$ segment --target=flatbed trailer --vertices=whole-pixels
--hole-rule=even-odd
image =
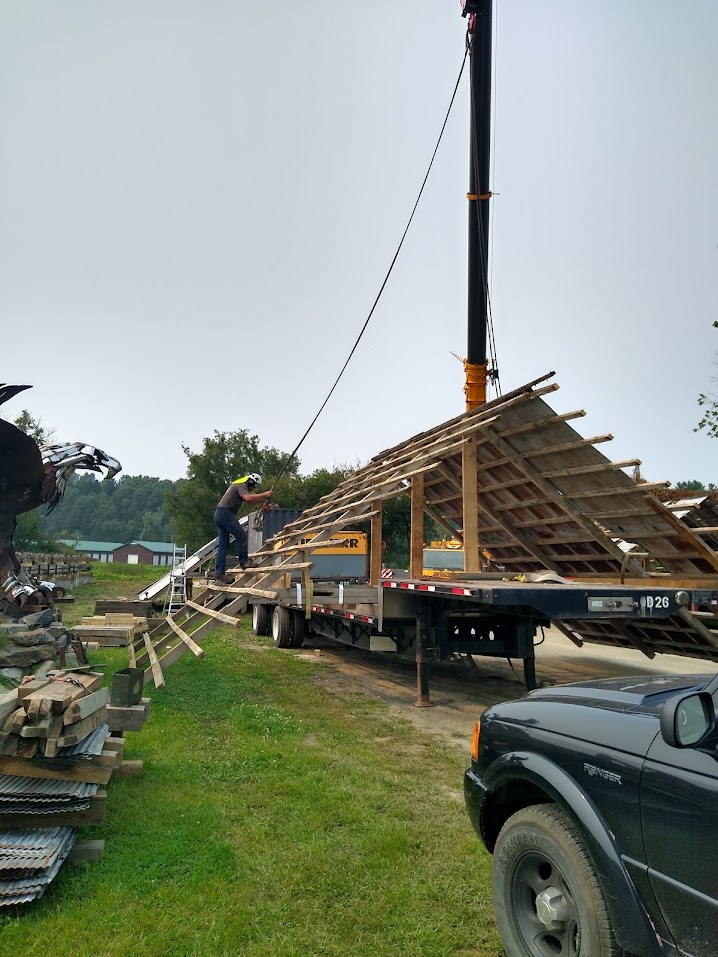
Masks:
[[[705,623],[689,612],[694,596],[688,589],[643,585],[595,584],[563,581],[537,582],[496,580],[495,575],[468,581],[439,582],[422,580],[384,581],[377,586],[362,586],[358,592],[349,585],[322,598],[319,594],[307,595],[300,585],[278,590],[275,602],[253,597],[253,627],[257,634],[272,634],[276,647],[300,647],[306,638],[319,635],[347,645],[375,651],[388,651],[417,657],[418,704],[429,704],[428,665],[431,660],[447,660],[460,655],[487,656],[522,660],[527,688],[536,687],[535,644],[541,629],[553,625],[578,645],[591,641],[639,649],[650,658],[660,651],[718,660],[718,632],[714,618]]]

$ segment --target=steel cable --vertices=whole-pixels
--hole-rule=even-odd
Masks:
[[[308,435],[324,409],[336,388],[357,348],[366,330],[386,286],[413,220],[434,163],[460,84],[469,50],[466,44],[461,66],[444,120],[425,175],[409,218],[382,284],[367,317],[342,368],[322,404],[303,435],[292,452],[282,466],[279,473],[276,477],[272,488],[274,489]]]

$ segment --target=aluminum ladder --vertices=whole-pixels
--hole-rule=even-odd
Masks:
[[[173,543],[172,570],[169,577],[169,586],[166,597],[163,612],[166,616],[170,616],[186,605],[187,597],[187,591],[185,569],[185,565],[187,558],[187,545],[179,546]]]

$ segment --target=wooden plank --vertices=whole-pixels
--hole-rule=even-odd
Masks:
[[[65,826],[72,827],[79,827],[103,823],[105,815],[107,793],[103,790],[99,790],[96,794],[89,798],[90,806],[87,810],[52,814],[38,814],[0,813],[0,828],[10,829],[15,828],[39,828]]]
[[[71,849],[66,859],[66,863],[94,863],[101,860],[104,852],[104,840],[98,839],[94,840],[86,840],[75,843]]]
[[[621,461],[609,462],[593,465],[578,466],[569,468],[558,469],[553,471],[542,471],[544,478],[564,477],[575,475],[580,475],[615,470],[620,470],[629,467],[634,467],[642,465],[641,460],[635,459]]]
[[[481,570],[481,559],[479,551],[478,526],[478,501],[477,456],[476,439],[474,436],[464,447],[462,451],[462,482],[463,526],[462,531],[464,542],[464,568],[466,572],[476,572]]]
[[[16,688],[3,694],[0,698],[0,727],[11,714],[18,709],[18,689]]]
[[[23,707],[19,707],[8,716],[3,724],[2,729],[5,732],[19,734],[21,729],[27,720],[27,713]]]
[[[57,738],[57,748],[68,747],[79,743],[85,739],[89,734],[105,721],[106,715],[106,707],[101,707],[86,717],[70,725],[64,726],[62,735]]]
[[[104,750],[122,754],[126,744],[126,739],[112,735],[105,739],[104,746]]]
[[[141,777],[143,773],[143,760],[126,760],[121,762],[116,771],[117,776],[122,778],[135,777]]]
[[[138,705],[120,707],[120,706],[107,705],[107,723],[112,734],[141,730],[151,713],[151,699],[144,697]]]
[[[269,551],[262,551],[251,553],[249,557],[256,558],[265,558],[286,553],[295,553],[301,549],[313,551],[318,548],[339,546],[343,543],[343,539],[330,539],[313,542],[313,541],[304,545],[298,543],[294,545],[282,546],[273,548]],[[266,571],[273,566],[257,566],[246,571]],[[277,538],[282,538],[281,533]],[[313,534],[310,531],[305,534]]]
[[[606,497],[630,494],[640,494],[659,489],[664,488],[670,485],[670,481],[663,481],[665,482],[645,483],[639,485],[622,487],[622,488],[615,487],[604,489],[588,489],[573,491],[567,493],[572,500],[580,500],[588,498]]]
[[[112,767],[103,766],[94,760],[80,760],[72,762],[65,760],[60,762],[56,760],[38,756],[29,760],[22,758],[0,755],[0,774],[15,775],[38,779],[70,781],[75,781],[84,783],[105,784],[109,781],[112,773]]]
[[[415,475],[411,481],[410,504],[411,508],[410,519],[410,554],[409,565],[411,578],[418,579],[422,578],[423,568],[424,524],[424,475]]]
[[[134,636],[134,626],[106,626],[84,625],[76,625],[73,630],[74,635],[84,640],[86,638],[98,638],[102,637],[128,640]]]
[[[250,596],[265,598],[272,601],[278,597],[276,591],[262,589],[246,586],[248,587],[208,584],[207,589],[213,592],[220,592],[229,594],[252,595]],[[193,603],[192,607],[205,607]],[[314,563],[307,563],[311,567]]]
[[[39,738],[43,739],[56,738],[62,732],[63,724],[63,719],[61,714],[55,716],[51,716],[37,722],[27,722],[20,731],[21,737],[26,738]]]
[[[19,686],[15,691],[18,703],[18,705],[21,704],[24,698],[40,690],[49,684],[52,679],[46,678],[34,679]]]
[[[188,635],[187,635],[171,617],[168,617],[168,624],[173,631],[185,644],[193,653],[198,658],[203,658],[205,654],[204,650]]]
[[[241,622],[236,618],[215,610],[200,606],[190,601],[187,601],[188,606],[224,623],[237,627]]]
[[[612,441],[614,437],[612,434],[604,434],[588,438],[552,446],[548,446],[525,453],[526,459],[532,459],[541,456],[549,455],[552,456],[558,453]]]
[[[157,654],[148,633],[144,633],[143,639],[151,668],[152,677],[156,688],[163,688],[165,683],[162,669],[159,662]]]
[[[65,725],[69,725],[86,717],[99,708],[108,704],[110,699],[110,693],[108,688],[102,688],[97,691],[90,694],[71,703],[62,715],[62,719]]]
[[[257,565],[244,570],[235,567],[227,569],[227,574],[245,575],[253,573],[266,572],[272,570],[281,570],[283,573],[288,571],[301,570],[312,567],[314,563],[310,561],[304,562],[281,562],[275,565]],[[292,546],[297,551],[302,549],[302,545]],[[341,538],[338,542],[342,542]],[[269,558],[269,555],[264,556]],[[210,587],[208,583],[207,587]]]

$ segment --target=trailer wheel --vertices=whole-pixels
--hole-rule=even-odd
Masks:
[[[270,634],[272,627],[272,621],[271,606],[264,604],[254,604],[252,614],[252,624],[253,630],[256,635],[262,636]]]
[[[291,647],[298,648],[302,647],[306,634],[306,621],[304,612],[296,611],[293,614],[293,634]]]
[[[276,606],[272,616],[272,635],[275,647],[280,648],[285,648],[292,647],[293,633],[293,628],[292,613],[287,609],[281,606]]]

